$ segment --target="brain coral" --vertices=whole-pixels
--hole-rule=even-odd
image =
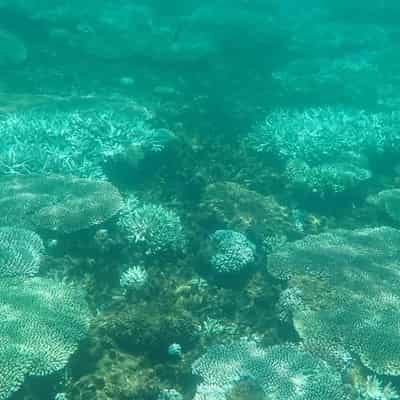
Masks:
[[[1,315],[0,336],[0,400],[6,399],[21,386],[25,378],[30,375],[48,375],[64,367],[69,357],[76,349],[79,340],[83,338],[87,332],[90,319],[88,307],[80,291],[65,284],[44,278],[5,278],[0,280],[0,311]]]
[[[109,183],[104,181],[57,176],[11,176],[2,178],[0,182],[0,225],[6,225],[19,226],[36,230],[47,230],[68,233],[85,229],[105,221],[117,213],[123,207],[122,199],[117,189]]]
[[[277,278],[288,280],[290,285],[299,289],[303,295],[303,305],[293,312],[294,326],[307,345],[330,357],[332,352],[348,352],[359,357],[364,365],[379,374],[400,375],[400,323],[398,311],[400,307],[400,231],[389,227],[380,227],[355,230],[335,230],[317,235],[311,235],[299,241],[285,244],[268,258],[268,271]]]
[[[195,400],[205,400],[214,399],[223,400],[239,381],[249,379],[255,381],[268,398],[276,400],[298,400],[302,399],[313,400],[344,400],[348,398],[344,390],[340,374],[326,363],[314,355],[291,344],[273,346],[265,349],[259,347],[255,342],[244,339],[233,343],[212,346],[206,353],[193,363],[192,368],[193,373],[201,377],[202,381],[197,389]]]
[[[0,230],[0,277],[7,277],[25,275],[33,275],[38,272],[44,249],[43,243],[40,237],[35,233],[31,231],[23,229],[10,227],[2,227]]]

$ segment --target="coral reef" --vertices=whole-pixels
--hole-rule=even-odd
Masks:
[[[399,208],[400,200],[400,189],[389,189],[380,192],[374,195],[369,196],[367,200],[368,202],[384,212],[394,220],[394,221],[399,222],[400,220]]]
[[[44,278],[35,277],[25,280],[21,278],[2,278],[0,285],[0,300],[2,307],[2,322],[0,330],[0,340],[2,344],[0,355],[0,399],[6,399],[21,386],[26,376],[33,375],[44,376],[55,372],[65,367],[71,354],[76,350],[78,342],[87,335],[90,319],[90,314],[82,291],[65,284]]]
[[[117,189],[109,183],[101,181],[60,176],[11,176],[1,178],[0,200],[1,224],[25,227],[35,230],[45,230],[54,232],[69,233],[85,229],[103,222],[119,212],[123,205],[122,199]]]
[[[143,246],[145,254],[152,255],[162,252],[183,252],[186,247],[186,236],[180,218],[174,211],[166,209],[160,205],[146,204],[142,204],[134,197],[130,197],[125,203],[125,205],[121,212],[118,223],[129,244]]]
[[[252,132],[249,139],[253,145],[256,151],[272,154],[285,161],[299,159],[314,166],[333,159],[348,151],[359,151],[372,136],[376,134],[373,129],[375,125],[382,125],[383,118],[378,115],[369,115],[362,111],[354,110],[328,108],[311,108],[303,111],[279,110],[272,113]]]
[[[375,376],[367,376],[366,380],[362,383],[358,383],[356,388],[358,396],[356,400],[371,400],[375,399],[388,400],[395,400],[400,398],[393,386],[390,382],[385,385]]]
[[[151,152],[161,151],[170,139],[171,134],[164,130],[156,130],[150,126],[151,113],[143,106],[136,104],[126,105],[124,109],[118,110],[116,105],[112,107],[106,103],[103,110],[98,104],[92,105],[88,104],[86,111],[82,106],[78,108],[72,104],[67,111],[45,107],[37,109],[21,111],[8,114],[0,119],[0,127],[2,134],[0,143],[3,149],[0,161],[0,174],[58,174],[78,176],[84,178],[96,178],[105,179],[106,175],[104,169],[105,165],[135,149],[136,153],[140,151],[145,154]]]
[[[337,356],[342,357],[345,364],[348,360],[348,353],[358,356],[364,365],[379,374],[400,375],[400,366],[397,361],[400,348],[400,339],[397,333],[397,322],[392,311],[400,305],[400,297],[397,271],[398,266],[400,231],[387,227],[379,228],[368,228],[351,231],[339,230],[308,236],[302,240],[286,244],[270,256],[268,262],[268,271],[277,278],[287,280],[295,287],[300,289],[302,306],[298,306],[299,301],[285,303],[289,306],[295,305],[293,312],[294,326],[307,345],[329,358]]]
[[[387,400],[400,398],[399,278],[400,242],[399,220],[400,90],[399,34],[400,7],[395,0],[306,0],[301,8],[294,0],[205,1],[115,0],[0,0],[0,400],[303,400]]]
[[[160,381],[157,377],[155,371],[147,366],[145,360],[141,357],[134,356],[114,351],[109,351],[100,357],[93,372],[84,376],[76,382],[67,394],[68,398],[88,398],[96,400],[105,400],[111,398],[119,398],[123,399],[138,398],[148,400],[156,397],[158,393],[163,389]]]
[[[242,234],[231,230],[218,230],[210,236],[211,246],[214,250],[209,261],[212,269],[217,273],[232,274],[242,272],[250,268],[253,263],[254,265],[256,249],[254,245]]]
[[[327,197],[339,194],[348,193],[352,191],[360,191],[365,182],[371,178],[372,174],[369,170],[364,167],[347,162],[325,163],[312,167],[303,162],[294,162],[288,163],[286,170],[286,175],[289,182],[288,186],[296,191],[310,193],[323,197]]]
[[[321,360],[309,353],[299,349],[295,346],[290,344],[271,347],[267,349],[261,348],[254,342],[243,339],[228,345],[217,345],[210,348],[207,353],[194,362],[192,367],[193,373],[200,376],[202,380],[198,387],[194,399],[199,400],[211,398],[223,400],[236,384],[242,380],[253,380],[261,387],[266,397],[272,396],[276,399],[296,399],[300,396],[311,399],[349,399],[344,388],[340,375]]]
[[[42,240],[39,235],[31,231],[23,229],[8,227],[0,227],[0,277],[27,276],[31,276],[36,275],[39,270],[44,253],[44,245]]]
[[[133,289],[138,289],[143,286],[147,282],[148,276],[146,270],[139,266],[134,266],[129,268],[121,274],[120,281],[120,286],[126,290]]]
[[[281,235],[288,236],[296,236],[297,230],[293,222],[288,209],[278,203],[276,199],[272,196],[264,196],[256,191],[250,190],[239,184],[232,182],[221,182],[208,185],[205,189],[201,205],[204,212],[204,218],[207,224],[213,226],[217,229],[223,228],[241,232],[244,234],[257,245],[262,243],[266,237]]]

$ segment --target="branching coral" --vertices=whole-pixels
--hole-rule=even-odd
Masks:
[[[367,376],[366,381],[358,382],[356,386],[357,396],[358,394],[357,400],[395,400],[400,398],[395,388],[390,382],[385,385],[375,376]]]
[[[99,105],[95,109],[87,110],[84,105],[78,109],[66,110],[36,110],[11,113],[0,119],[0,129],[2,133],[0,140],[2,151],[0,158],[0,174],[58,174],[105,179],[105,174],[103,168],[106,163],[127,151],[129,147],[140,148],[143,153],[161,150],[169,139],[166,130],[153,129],[149,123],[149,114],[146,108],[137,105],[129,108],[129,112]]]
[[[286,169],[286,175],[289,182],[289,186],[297,190],[311,192],[323,197],[323,196],[347,192],[359,188],[362,183],[369,180],[372,175],[370,171],[364,167],[347,162],[324,163],[320,165],[312,167],[303,162],[290,162]]]
[[[138,289],[142,287],[147,281],[148,275],[145,269],[140,266],[134,266],[129,268],[121,274],[120,281],[120,285],[123,289],[127,290],[132,289]]]
[[[180,217],[173,211],[167,209],[159,205],[147,204],[142,203],[136,198],[131,196],[127,201],[121,213],[118,224],[128,240],[133,245],[142,246],[146,254],[151,255],[164,252],[181,252],[185,251],[186,245],[186,236],[184,232]]]
[[[327,107],[300,110],[277,110],[269,114],[263,122],[259,124],[249,136],[250,143],[259,152],[271,154],[285,162],[296,160],[300,160],[312,166],[334,161],[341,157],[345,152],[351,152],[362,153],[369,150],[374,152],[395,151],[400,152],[400,136],[394,127],[398,124],[400,114],[395,113],[387,114],[381,113],[371,114],[364,111]]]

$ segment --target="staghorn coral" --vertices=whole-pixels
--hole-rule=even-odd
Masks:
[[[5,278],[0,281],[0,307],[2,318],[0,329],[0,399],[5,400],[21,386],[27,376],[34,375],[44,376],[59,370],[65,366],[71,354],[76,350],[78,342],[85,336],[89,328],[90,314],[82,292],[75,288],[49,279],[36,277],[27,279],[19,278]]]
[[[313,165],[333,159],[344,151],[358,150],[370,134],[369,123],[369,117],[365,112],[344,110],[327,107],[325,108],[312,108],[300,111],[277,110],[268,115],[264,121],[258,125],[250,135],[250,140],[257,151],[274,154],[285,161],[298,159]]]
[[[346,152],[362,153],[371,150],[375,153],[391,151],[400,152],[400,136],[395,128],[398,123],[400,114],[395,112],[386,114],[382,113],[370,114],[365,111],[327,107],[316,107],[303,110],[275,110],[249,134],[249,141],[254,149],[262,153],[270,154],[284,162],[300,160],[308,164],[312,167],[323,163],[334,162]]]
[[[0,230],[0,277],[9,277],[25,275],[26,276],[33,276],[38,272],[44,251],[44,245],[39,235],[31,231],[24,229],[9,227],[2,227]]]
[[[0,225],[6,225],[19,226],[36,230],[45,230],[64,233],[69,233],[89,228],[94,225],[100,224],[115,215],[123,207],[122,199],[117,189],[108,182],[93,180],[59,176],[11,176],[1,178],[0,199]]]
[[[310,235],[301,240],[283,245],[280,249],[268,257],[268,271],[278,279],[288,280],[291,286],[301,291],[301,306],[297,301],[292,311],[294,326],[307,347],[328,359],[346,364],[349,360],[349,355],[356,355],[366,367],[379,374],[400,375],[400,345],[399,324],[396,311],[400,306],[400,279],[398,274],[400,250],[400,231],[389,227],[380,227],[355,230],[335,230],[317,235]]]
[[[60,105],[55,110],[48,107],[10,113],[0,119],[0,129],[2,133],[0,140],[2,151],[0,158],[0,174],[58,174],[78,176],[84,178],[105,179],[104,165],[121,157],[127,157],[127,152],[134,152],[137,158],[139,153],[142,157],[149,153],[162,151],[169,141],[173,138],[173,134],[165,129],[155,129],[150,126],[151,113],[145,108],[134,103],[123,107],[117,104],[112,105],[96,104],[90,107],[82,99],[79,107],[71,106],[66,110]]]
[[[198,386],[194,400],[205,400],[212,399],[225,400],[227,396],[240,381],[249,379],[255,382],[262,390],[267,398],[273,398],[277,400],[299,400],[305,398],[312,400],[328,399],[343,400],[348,399],[339,373],[319,358],[291,344],[274,346],[264,349],[259,347],[256,342],[245,339],[229,344],[211,346],[206,353],[193,363],[192,372],[202,378],[202,382]]]

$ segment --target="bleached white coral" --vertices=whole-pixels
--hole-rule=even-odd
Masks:
[[[291,344],[273,346],[265,349],[260,347],[256,341],[244,339],[228,344],[211,346],[206,353],[193,363],[192,368],[193,373],[201,378],[202,382],[198,385],[195,400],[225,400],[227,395],[240,380],[249,379],[255,382],[264,393],[267,398],[273,398],[277,400],[297,400],[301,398],[312,400],[349,400],[340,375],[336,370],[314,355]]]
[[[137,289],[142,287],[146,284],[148,277],[146,270],[140,266],[134,266],[129,268],[121,274],[120,281],[120,286],[125,289]]]
[[[241,233],[230,230],[217,230],[210,238],[212,246],[214,247],[214,254],[212,254],[210,261],[211,266],[217,273],[235,273],[243,271],[253,264],[255,260],[255,245],[251,242]]]
[[[167,209],[160,205],[148,204],[142,203],[132,196],[128,198],[120,217],[118,224],[128,240],[133,245],[142,245],[146,254],[149,255],[166,252],[184,252],[186,245],[186,236],[184,232],[180,217],[173,211]]]
[[[368,376],[366,380],[361,382],[357,383],[356,387],[358,398],[358,400],[393,400],[400,399],[400,397],[397,393],[394,387],[390,382],[385,385],[375,376]]]

